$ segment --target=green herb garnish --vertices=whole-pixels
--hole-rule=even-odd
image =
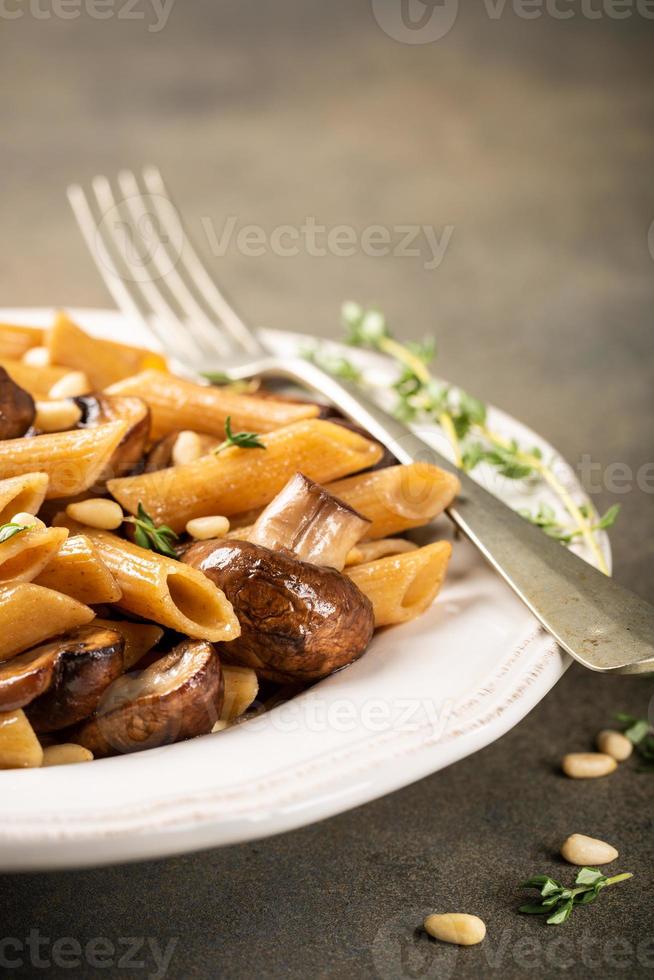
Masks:
[[[231,446],[237,446],[241,448],[251,448],[266,449],[265,445],[261,442],[257,433],[241,431],[234,434],[231,429],[231,416],[227,416],[225,423],[225,429],[227,438],[214,450],[214,454],[218,454],[225,449]]]
[[[17,534],[28,529],[31,525],[23,525],[12,522],[8,522],[0,526],[0,543],[5,542]]]
[[[569,544],[576,539],[582,536],[582,528],[564,524],[559,521],[553,508],[546,504],[541,504],[535,512],[524,510],[518,511],[523,517],[542,529],[547,535],[565,544]],[[598,521],[593,521],[590,508],[582,504],[579,509],[582,514],[590,523],[591,531],[604,530],[612,526],[617,518],[621,505],[612,505]]]
[[[642,763],[637,771],[654,773],[654,734],[653,727],[648,720],[624,713],[616,713],[615,717],[623,726],[623,733],[634,745]]]
[[[537,875],[522,883],[523,888],[536,888],[540,893],[541,898],[539,902],[522,905],[518,911],[525,914],[547,915],[546,924],[562,925],[570,916],[575,908],[580,905],[587,905],[595,901],[602,889],[633,877],[632,873],[623,873],[608,878],[597,869],[584,867],[577,872],[573,888],[567,888],[557,881],[546,875]]]
[[[144,508],[141,502],[139,502],[136,517],[128,517],[124,520],[135,525],[134,539],[136,544],[143,548],[148,549],[173,558],[178,557],[173,545],[179,539],[177,534],[167,525],[156,525],[151,517]]]
[[[597,518],[591,508],[578,505],[556,473],[551,461],[545,460],[539,447],[525,447],[489,428],[486,404],[465,391],[437,380],[429,370],[436,353],[433,341],[403,344],[395,339],[383,314],[375,309],[365,309],[357,302],[345,302],[342,307],[342,319],[347,341],[352,346],[375,350],[392,357],[398,367],[398,375],[391,386],[396,398],[394,414],[405,422],[426,419],[439,425],[451,446],[454,462],[465,471],[471,471],[483,463],[490,466],[505,479],[543,481],[557,496],[571,520],[570,526],[559,523],[553,511],[543,504],[535,512],[522,514],[565,545],[581,537],[593,555],[597,567],[608,575],[608,567],[597,539],[597,533],[613,525],[619,509],[611,506],[603,517]],[[304,355],[334,375],[363,385],[369,382],[356,365],[346,358],[333,356],[316,347]]]

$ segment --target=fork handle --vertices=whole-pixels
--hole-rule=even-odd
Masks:
[[[320,393],[385,446],[403,463],[426,461],[456,474],[461,482],[461,494],[448,510],[450,518],[472,542],[562,647],[584,666],[597,671],[628,673],[654,672],[654,606],[620,586],[524,519],[474,481],[352,385],[329,375],[317,366],[307,361],[271,359],[261,373],[285,376]]]

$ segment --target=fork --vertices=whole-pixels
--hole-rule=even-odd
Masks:
[[[565,651],[590,670],[637,674],[654,670],[654,607],[620,586],[515,513],[349,383],[336,379],[314,364],[298,357],[281,358],[267,349],[264,341],[240,318],[211,277],[186,234],[179,214],[156,167],[147,167],[138,178],[132,171],[121,171],[117,178],[118,197],[106,176],[95,177],[87,194],[78,184],[68,188],[68,197],[81,231],[102,278],[127,320],[139,322],[156,337],[177,369],[197,377],[198,372],[219,371],[233,381],[255,376],[283,376],[322,395],[389,449],[400,462],[428,461],[458,476],[462,493],[448,509],[449,517],[485,557]]]

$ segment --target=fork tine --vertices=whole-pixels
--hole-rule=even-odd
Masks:
[[[123,201],[137,229],[144,220],[148,220],[149,234],[155,242],[149,254],[160,281],[164,280],[167,288],[182,313],[185,327],[201,349],[210,356],[217,354],[228,356],[232,351],[230,342],[207,314],[181,277],[176,268],[184,248],[184,233],[179,216],[171,202],[167,216],[169,226],[178,225],[167,232],[162,229],[162,222],[158,214],[153,214],[153,198],[147,191],[143,194],[136,177],[131,171],[123,170],[118,174],[118,183],[123,196]]]
[[[129,317],[140,323],[150,332],[151,328],[146,313],[139,305],[135,298],[127,288],[110,252],[106,247],[104,240],[98,231],[98,224],[83,188],[79,185],[70,185],[67,189],[67,196],[82,235],[91,256],[106,286],[120,309]]]
[[[184,239],[180,262],[188,278],[218,321],[231,335],[234,340],[247,352],[253,354],[261,354],[264,350],[256,337],[241,319],[219,290],[199,257],[188,236],[184,233]],[[174,229],[170,228],[170,213],[163,205],[163,201],[169,201],[176,214],[180,214],[174,203],[157,168],[149,166],[143,169],[143,180],[150,195],[164,231],[170,237]]]
[[[122,247],[118,232],[124,230],[126,223],[122,221],[113,221],[105,220],[112,211],[117,217],[121,217],[120,205],[115,198],[109,181],[103,176],[96,176],[91,183],[103,218],[97,227],[98,235],[102,236],[106,247],[110,246],[114,256],[119,257],[127,274],[122,277],[125,288],[138,293],[149,307],[152,314],[147,320],[149,328],[155,332],[165,348],[172,346],[176,356],[191,366],[197,364],[198,352],[196,345],[161,290],[154,285],[149,268],[150,262],[148,258],[145,269],[140,256],[130,257],[129,247]]]

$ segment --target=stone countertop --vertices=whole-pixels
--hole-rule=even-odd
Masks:
[[[141,0],[129,19],[118,2],[108,20],[98,20],[82,2],[77,19],[35,16],[26,3],[21,17],[2,23],[0,120],[5,137],[0,195],[4,244],[0,256],[3,305],[110,305],[69,216],[62,189],[71,181],[151,161],[160,164],[217,274],[252,322],[337,337],[339,305],[345,297],[378,304],[401,337],[437,336],[440,371],[539,430],[581,471],[600,508],[619,501],[623,513],[612,535],[616,578],[651,600],[654,596],[652,532],[654,221],[651,46],[654,23],[635,10],[621,21],[600,10],[598,18],[520,17],[517,5],[460,10],[451,29],[434,43],[414,44],[382,12],[385,0],[278,0],[277,4],[174,2],[165,25],[151,2]],[[6,900],[0,937],[108,938],[116,949],[113,968],[85,966],[77,975],[136,978],[155,972],[154,950],[173,950],[167,975],[176,978],[440,978],[593,976],[641,978],[654,973],[652,776],[636,774],[628,762],[610,779],[578,784],[557,774],[563,752],[586,748],[616,710],[646,713],[654,687],[646,678],[602,678],[574,667],[520,726],[478,754],[382,800],[279,838],[145,864],[86,871],[0,878]],[[637,875],[557,930],[515,915],[520,880],[539,869],[569,879],[571,871],[555,856],[561,841],[575,830],[602,837],[620,848],[620,866]],[[483,916],[490,930],[482,947],[460,950],[433,944],[417,929],[425,912],[435,909],[468,910]],[[129,936],[148,937],[141,950],[128,955]],[[76,975],[74,969],[52,966],[49,977]],[[28,961],[16,975],[41,975]],[[410,224],[414,241],[400,245]]]

